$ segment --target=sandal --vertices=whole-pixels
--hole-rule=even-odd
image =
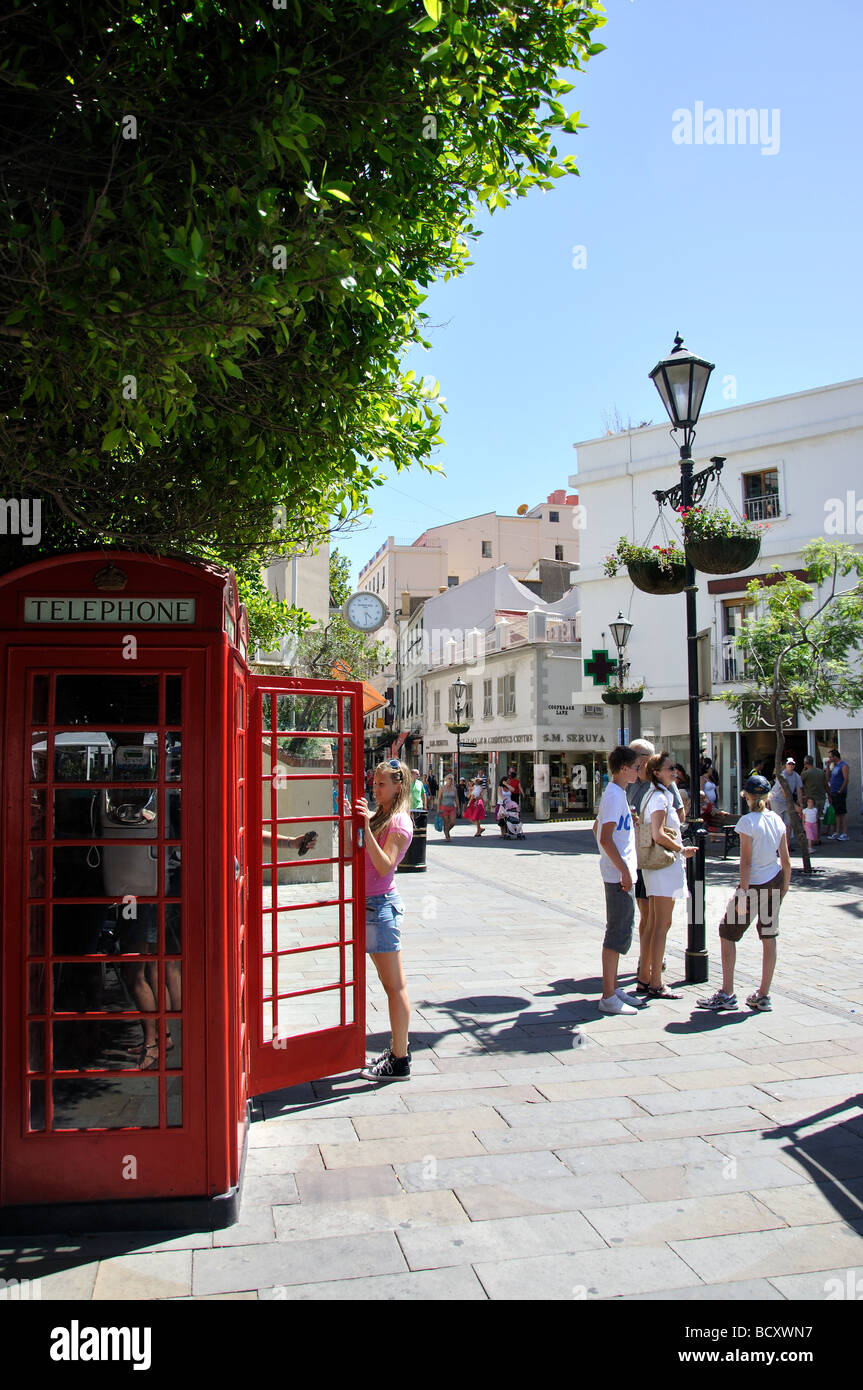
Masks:
[[[641,995],[641,996],[649,994],[651,987],[636,977],[635,990],[636,995]]]
[[[142,1045],[140,1052],[139,1070],[149,1070],[158,1069],[158,1043],[148,1045]],[[146,1059],[149,1054],[154,1054],[148,1062]]]
[[[306,854],[311,847],[317,842],[318,837],[317,832],[306,832],[301,838],[298,847],[298,856],[302,856]]]
[[[667,986],[663,985],[660,989],[648,986],[646,993],[648,998],[656,999],[679,1000],[684,996],[670,991]]]

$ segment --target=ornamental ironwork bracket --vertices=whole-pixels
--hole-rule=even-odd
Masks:
[[[713,479],[718,479],[727,458],[719,456],[713,456],[710,461],[710,466],[693,475],[690,482],[691,496],[691,505],[695,505],[703,499],[709,482]],[[652,493],[661,507],[667,503],[674,511],[679,510],[682,505],[682,482],[667,490],[656,490]]]

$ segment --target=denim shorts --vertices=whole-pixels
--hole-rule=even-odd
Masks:
[[[394,889],[386,893],[366,896],[366,953],[381,953],[401,951],[401,923],[404,913],[404,906],[398,891]]]

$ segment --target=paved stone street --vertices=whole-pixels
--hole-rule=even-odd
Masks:
[[[406,907],[405,963],[413,1007],[414,1075],[409,1083],[372,1087],[354,1073],[260,1098],[250,1137],[241,1224],[213,1235],[103,1235],[62,1241],[3,1241],[5,1275],[41,1277],[42,1298],[127,1299],[634,1299],[823,1300],[863,1269],[863,839],[823,847],[816,862],[824,871],[803,884],[797,872],[783,910],[773,1013],[710,1015],[693,1008],[704,986],[685,986],[680,1002],[651,1002],[637,1016],[608,1018],[597,1013],[603,899],[595,848],[587,825],[528,826],[525,842],[504,843],[490,821],[481,840],[461,821],[451,845],[430,830],[427,873],[398,876]],[[713,850],[708,869],[711,988],[718,984],[717,918],[737,871]],[[743,999],[758,982],[760,947],[753,927],[738,949],[737,994]],[[369,984],[369,1050],[389,1041],[384,996],[376,981]],[[685,917],[679,904],[668,943],[669,983],[683,979]]]

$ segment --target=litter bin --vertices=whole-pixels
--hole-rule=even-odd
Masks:
[[[425,810],[411,810],[410,814],[414,829],[411,842],[397,872],[403,872],[426,871],[427,820],[429,813]]]

